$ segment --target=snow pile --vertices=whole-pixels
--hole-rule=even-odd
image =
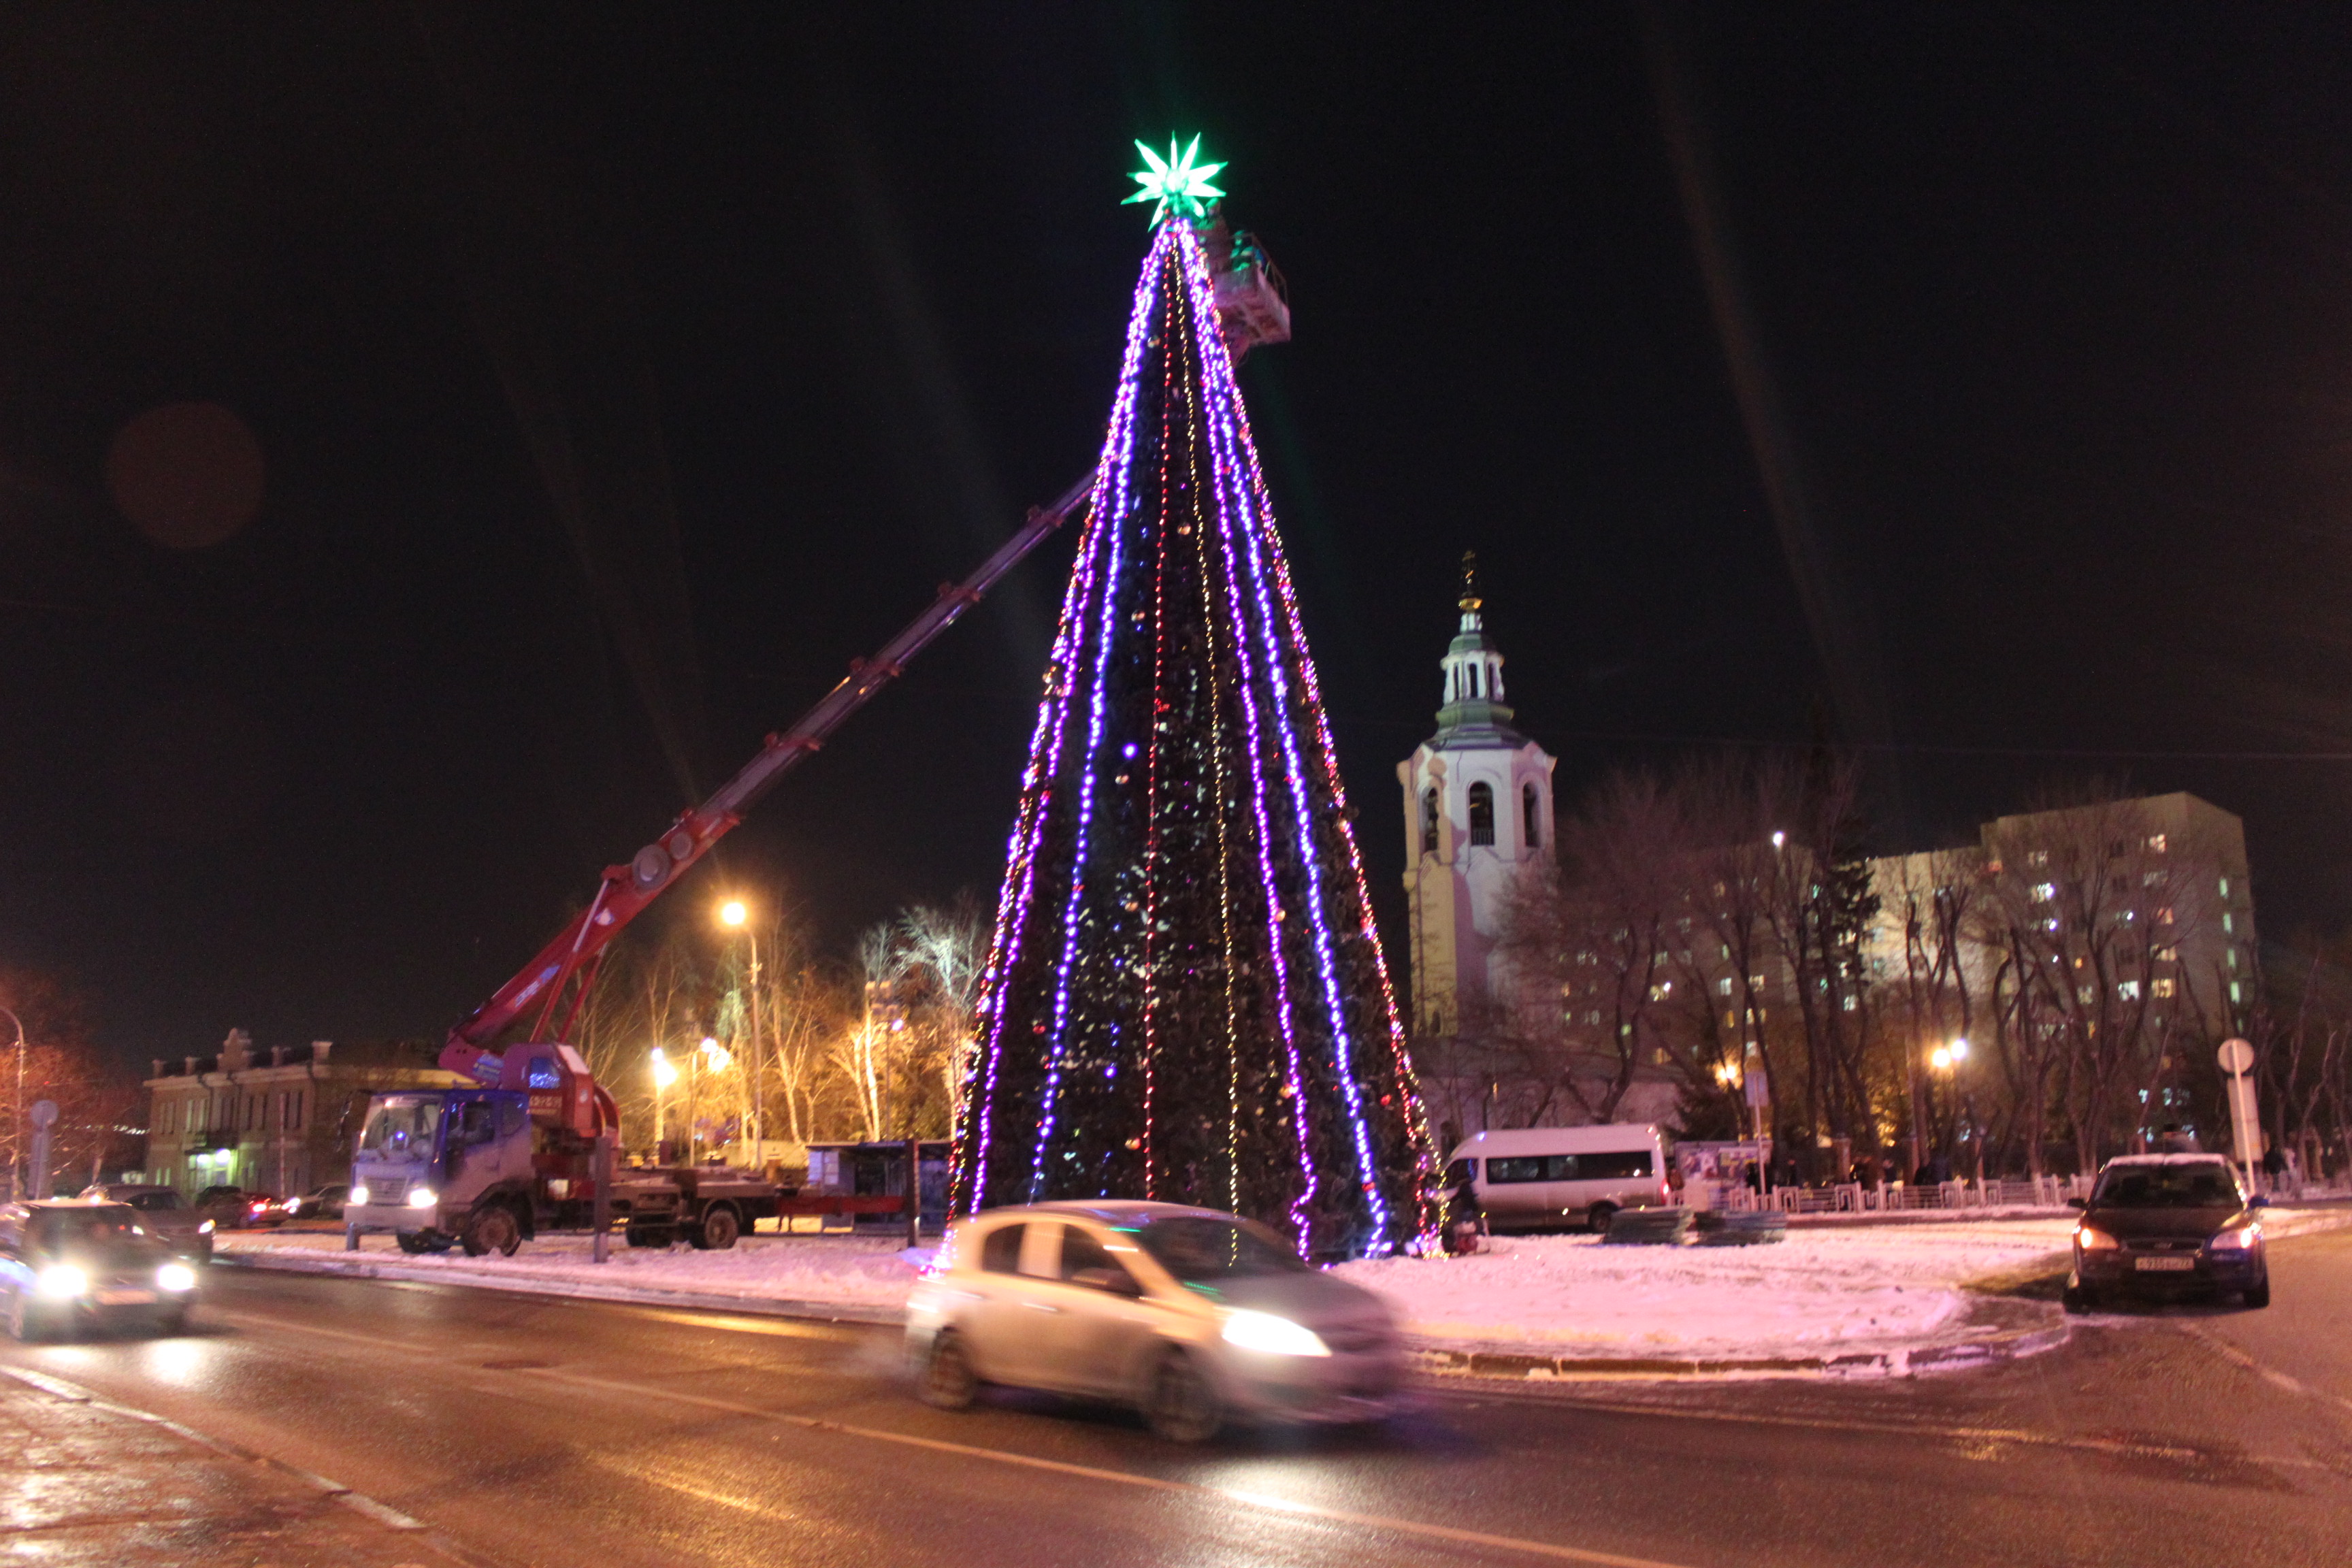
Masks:
[[[348,1254],[341,1233],[251,1231],[218,1235],[215,1251],[243,1258],[269,1258],[323,1270],[427,1279],[444,1277],[451,1283],[593,1284],[606,1290],[689,1295],[895,1310],[902,1308],[924,1254],[909,1258],[895,1238],[841,1236],[745,1236],[728,1250],[697,1251],[682,1244],[669,1248],[634,1249],[614,1236],[607,1264],[592,1262],[590,1238],[573,1234],[527,1241],[514,1257],[471,1258],[457,1248],[445,1254],[403,1255],[390,1236],[364,1235],[361,1253]]]
[[[1338,1272],[1384,1297],[1416,1339],[1434,1346],[1616,1358],[1801,1357],[1910,1348],[1956,1332],[1968,1312],[1967,1280],[2062,1262],[2073,1225],[2072,1217],[1795,1230],[1781,1244],[1741,1247],[1608,1247],[1589,1235],[1492,1237],[1490,1252],[1459,1258],[1403,1258],[1344,1265]]]

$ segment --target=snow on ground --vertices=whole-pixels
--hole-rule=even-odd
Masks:
[[[1491,1252],[1462,1258],[1404,1258],[1343,1265],[1339,1273],[1385,1297],[1417,1342],[1434,1349],[1529,1351],[1560,1357],[1738,1359],[1897,1352],[1969,1338],[1968,1281],[2063,1267],[2074,1216],[2036,1216],[1911,1224],[1798,1225],[1782,1244],[1743,1247],[1607,1247],[1584,1235],[1494,1237]],[[530,1241],[512,1258],[399,1255],[389,1236],[367,1236],[362,1254],[345,1255],[341,1231],[226,1232],[216,1238],[223,1255],[275,1255],[282,1266],[472,1284],[506,1282],[551,1291],[655,1300],[675,1296],[847,1309],[881,1317],[900,1310],[926,1252],[906,1253],[894,1237],[745,1236],[732,1250],[631,1249],[615,1238],[607,1265],[590,1263],[588,1238],[566,1235]],[[2263,1221],[2273,1237],[2352,1222],[2352,1210],[2273,1210]]]
[[[1344,1265],[1338,1272],[1387,1298],[1416,1338],[1435,1345],[1616,1358],[1740,1358],[1804,1356],[1915,1347],[1957,1332],[1968,1310],[1964,1281],[2033,1267],[2063,1252],[2073,1220],[2039,1218],[1919,1225],[1793,1228],[1784,1243],[1740,1247],[1604,1246],[1589,1235],[1491,1237],[1492,1251],[1462,1258],[1405,1258]]]
[[[219,1234],[215,1252],[227,1256],[275,1255],[316,1268],[383,1273],[395,1268],[406,1279],[446,1277],[452,1283],[494,1283],[503,1279],[541,1285],[593,1284],[608,1290],[646,1289],[764,1301],[790,1301],[895,1310],[903,1308],[917,1266],[901,1256],[902,1239],[845,1236],[747,1236],[727,1251],[698,1251],[683,1245],[668,1248],[632,1248],[614,1236],[607,1264],[593,1263],[589,1237],[571,1234],[534,1239],[511,1258],[469,1258],[459,1249],[438,1255],[403,1256],[389,1235],[365,1235],[359,1255],[345,1254],[343,1235],[339,1231],[243,1231]]]

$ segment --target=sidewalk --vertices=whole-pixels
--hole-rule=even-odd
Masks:
[[[37,1372],[0,1366],[0,1545],[7,1560],[98,1568],[429,1568],[467,1561],[444,1551],[411,1521],[330,1482],[248,1458],[173,1424],[112,1405]]]

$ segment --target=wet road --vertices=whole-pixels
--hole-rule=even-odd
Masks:
[[[1202,1451],[1170,1450],[1118,1413],[1003,1394],[962,1415],[917,1406],[898,1382],[895,1334],[864,1328],[537,1300],[453,1289],[215,1270],[201,1331],[182,1339],[0,1348],[0,1361],[51,1373],[361,1489],[490,1564],[1012,1564],[1015,1565],[1621,1563],[1718,1564],[2339,1563],[2352,1557],[2352,1234],[2278,1244],[2270,1311],[2189,1309],[2095,1318],[2067,1348],[1984,1373],[1896,1383],[1576,1384],[1539,1392],[1448,1384],[1379,1435],[1246,1436]]]

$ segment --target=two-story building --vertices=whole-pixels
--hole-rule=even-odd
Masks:
[[[175,1072],[162,1059],[152,1061],[146,1178],[193,1194],[210,1185],[226,1184],[286,1194],[347,1179],[352,1151],[369,1097],[393,1089],[452,1087],[461,1080],[435,1068],[429,1047],[404,1041],[341,1048],[328,1041],[257,1050],[247,1030],[232,1028],[216,1056],[185,1058]]]

